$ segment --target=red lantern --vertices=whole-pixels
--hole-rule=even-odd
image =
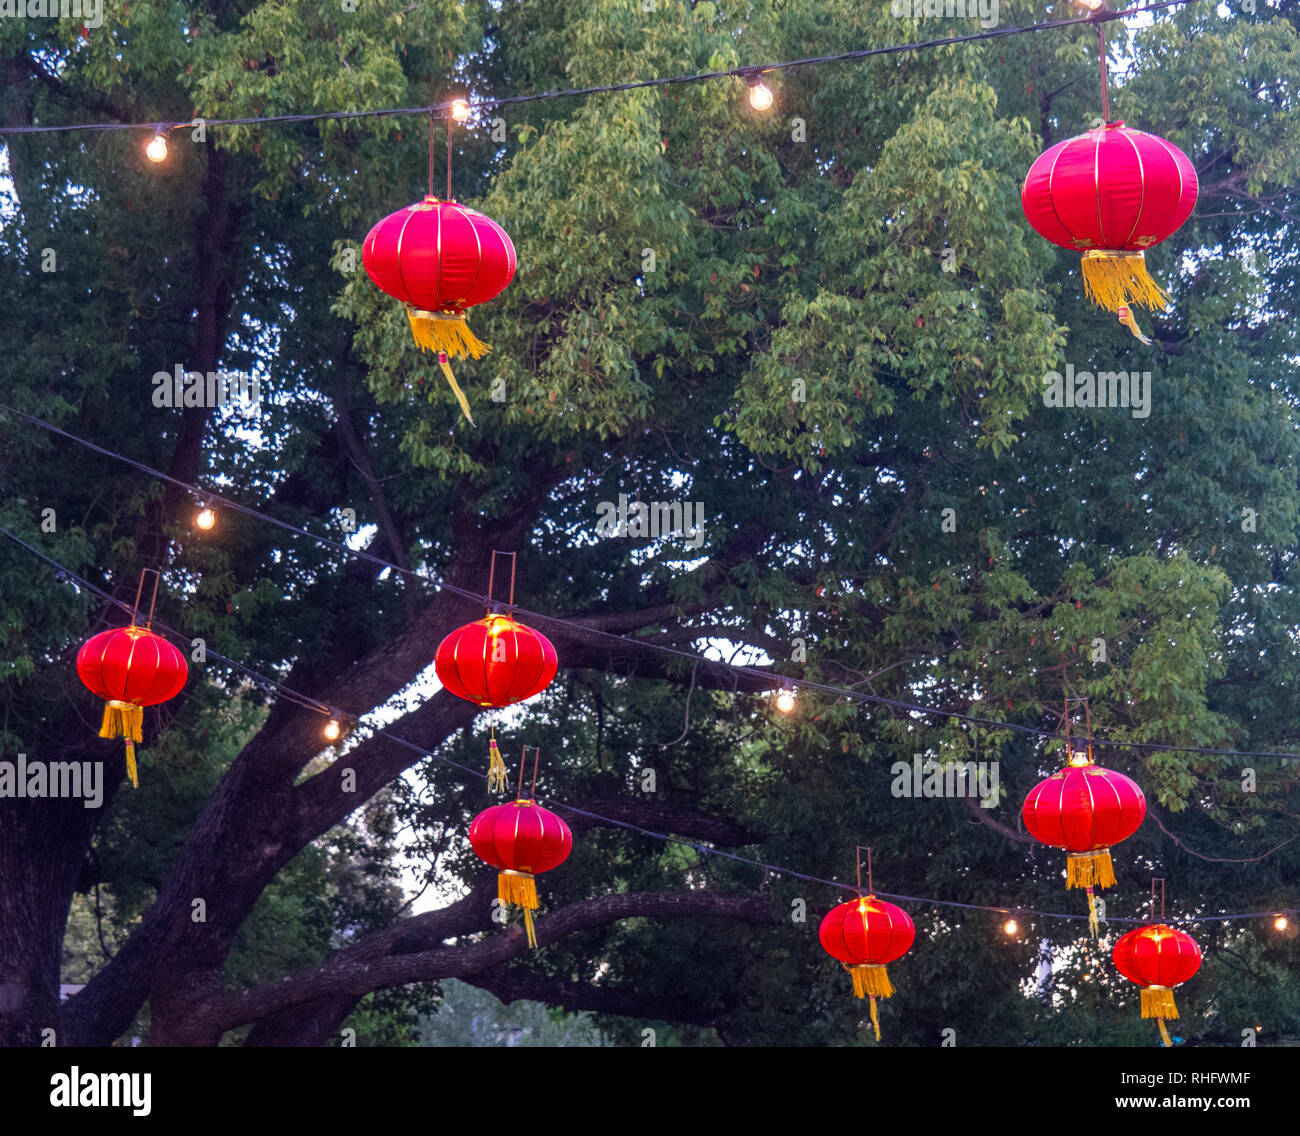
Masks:
[[[106,701],[99,737],[126,739],[127,770],[133,785],[138,787],[134,743],[142,740],[143,706],[163,703],[176,695],[184,686],[188,673],[184,656],[172,643],[146,628],[133,625],[99,633],[86,642],[79,651],[76,664],[79,678],[95,694]]]
[[[1110,887],[1116,884],[1109,847],[1132,835],[1140,827],[1145,815],[1145,799],[1138,785],[1125,775],[1094,765],[1085,752],[1079,751],[1072,764],[1038,784],[1028,794],[1021,811],[1026,830],[1039,842],[1067,850],[1067,888],[1085,887],[1089,902],[1091,931],[1096,938],[1099,928],[1093,889]]]
[[[432,195],[384,218],[371,229],[363,244],[363,263],[370,278],[381,290],[405,303],[415,341],[420,348],[438,352],[439,364],[468,420],[473,423],[468,403],[453,375],[447,357],[480,357],[491,349],[474,335],[465,321],[466,309],[494,298],[511,282],[516,269],[516,253],[508,234],[486,215],[453,201],[442,201]]]
[[[545,636],[505,615],[490,614],[484,618],[458,628],[442,641],[435,654],[435,671],[443,686],[454,695],[485,707],[504,707],[526,700],[546,688],[557,674],[558,660],[554,647]]]
[[[1115,122],[1050,147],[1032,164],[1022,189],[1022,204],[1029,223],[1044,238],[1063,247],[1083,251],[1082,272],[1087,296],[1101,307],[1116,311],[1122,323],[1147,344],[1129,310],[1130,303],[1164,309],[1170,298],[1146,272],[1144,250],[1173,234],[1190,215],[1197,199],[1198,181],[1191,160],[1169,141]]]
[[[1116,942],[1112,954],[1114,965],[1125,978],[1141,987],[1141,1017],[1157,1019],[1163,1043],[1167,1047],[1172,1044],[1164,1020],[1179,1018],[1172,988],[1192,977],[1200,967],[1202,958],[1199,947],[1189,934],[1163,924],[1153,924],[1128,932]]]
[[[867,894],[837,905],[821,921],[818,937],[824,949],[841,963],[851,975],[855,996],[870,998],[870,1012],[877,1041],[881,1040],[875,997],[892,997],[895,991],[888,977],[885,964],[896,960],[909,950],[915,939],[915,927],[909,916],[897,906]]]
[[[530,800],[522,798],[514,802],[492,806],[478,815],[472,824],[469,835],[470,843],[479,858],[499,870],[498,893],[501,901],[523,907],[529,946],[537,947],[532,911],[539,907],[535,884],[535,874],[547,871],[561,864],[572,850],[572,833],[561,817]]]

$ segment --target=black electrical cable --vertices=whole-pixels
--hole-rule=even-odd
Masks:
[[[976,33],[765,64],[740,66],[728,69],[632,81],[617,84],[565,89],[498,98],[466,100],[472,111],[559,98],[587,96],[726,78],[745,78],[757,74],[874,57],[999,38],[1085,24],[1099,24],[1157,10],[1201,2],[1197,0],[1160,0],[1156,2],[1115,11],[1105,6],[1085,16],[1014,27],[987,29]],[[219,119],[201,118],[177,122],[151,120],[146,123],[89,123],[43,126],[17,126],[0,128],[0,135],[56,133],[78,131],[150,130],[157,133],[202,124],[206,127],[232,126],[426,115],[433,113],[450,114],[452,100],[430,106],[290,114]]]
[[[263,521],[399,575],[488,606],[501,606],[485,595],[428,576],[269,515],[204,488],[180,480],[164,472],[79,437],[35,416],[0,402],[0,412],[11,413],[95,452],[186,490],[208,503],[218,502],[228,509]],[[578,620],[548,615],[510,604],[510,610],[537,622],[617,642],[624,647],[658,652],[765,683],[769,689],[780,689],[784,678],[760,669],[706,659],[695,653],[590,627]],[[932,707],[816,682],[799,680],[796,687],[847,700],[883,706],[911,713],[935,716],[979,726],[1051,739],[1060,737],[1056,731]],[[1096,740],[1098,745],[1142,751],[1180,752],[1217,756],[1300,761],[1300,754],[1187,746],[1108,739]]]
[[[568,804],[555,798],[537,797],[540,802],[660,841],[689,847],[701,854],[717,856],[773,873],[858,894],[862,890],[852,885],[815,876],[651,830]],[[287,695],[298,705],[335,718],[346,718],[422,756],[436,760],[473,776],[486,780],[486,774],[423,748],[382,728],[366,724],[358,716],[334,709],[211,649],[205,649],[206,654],[229,665],[260,685]],[[1025,917],[1031,916],[1072,921],[1090,919],[1085,915],[1043,912],[1031,908],[990,906],[876,891],[875,895],[897,901]],[[0,533],[56,570],[57,578],[67,580],[132,615],[134,609],[0,525]],[[1208,916],[1163,918],[1166,923],[1220,922],[1298,914],[1293,908],[1280,908],[1264,912],[1230,913]],[[156,618],[153,623],[181,642],[188,643],[189,637]],[[1152,920],[1132,917],[1113,917],[1107,922],[1145,924]]]

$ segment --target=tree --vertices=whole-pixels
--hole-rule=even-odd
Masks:
[[[1096,115],[1094,30],[1084,27],[781,73],[772,114],[749,111],[739,83],[711,82],[509,105],[455,134],[454,188],[510,231],[521,253],[516,282],[473,318],[493,354],[461,370],[479,427],[469,428],[392,302],[365,279],[355,253],[370,223],[424,192],[429,143],[420,117],[183,129],[155,169],[132,132],[6,135],[12,187],[4,231],[4,400],[80,435],[336,541],[352,509],[372,555],[481,593],[492,549],[519,549],[520,605],[570,622],[537,624],[557,644],[562,675],[521,720],[420,690],[438,641],[482,609],[448,592],[226,510],[211,536],[192,530],[190,494],[3,415],[0,525],[128,602],[142,566],[164,573],[159,619],[304,695],[357,716],[385,708],[389,731],[326,744],[315,712],[262,690],[209,654],[177,702],[148,715],[142,791],[120,793],[121,749],[94,737],[93,702],[70,678],[77,643],[121,614],[68,587],[9,541],[0,556],[4,749],[47,760],[105,760],[115,788],[104,811],[73,801],[0,800],[0,1034],[7,1043],[111,1044],[147,1009],[150,1045],[327,1044],[370,996],[445,979],[588,1013],[617,1041],[662,1023],[687,1043],[865,1044],[860,1008],[814,940],[818,918],[840,895],[698,850],[710,846],[847,882],[854,844],[874,846],[882,890],[978,903],[1071,911],[1057,856],[1028,842],[1014,810],[1060,751],[1016,733],[803,693],[789,719],[768,709],[776,674],[1052,730],[1065,694],[1089,695],[1099,739],[1249,750],[1293,747],[1297,679],[1295,350],[1296,9],[1262,4],[1253,16],[1180,11],[1134,33],[1112,108],[1193,155],[1203,186],[1197,213],[1149,259],[1176,296],[1147,353],[1079,295],[1076,266],[1023,223],[1016,190],[1034,155]],[[7,124],[211,119],[431,104],[468,89],[504,96],[785,59],[951,34],[947,21],[896,19],[886,6],[756,0],[725,11],[708,2],[366,4],[336,12],[289,4],[132,5],[112,27],[3,23]],[[1009,942],[984,915],[914,907],[924,938],[896,973],[887,1040],[932,1045],[950,1027],[968,1043],[1147,1041],[1131,998],[1075,924],[1031,919],[1032,937]],[[1292,907],[1297,856],[1295,763],[1253,760],[1254,792],[1234,757],[1115,748],[1104,759],[1147,787],[1151,819],[1119,852],[1111,916],[1138,915],[1150,874],[1168,876],[1179,912]],[[464,845],[468,820],[489,801],[479,782],[436,758],[484,764],[487,724],[545,754],[544,791],[574,806],[575,854],[545,881],[538,953],[492,923],[493,880]],[[269,904],[307,905],[348,820],[412,769],[422,791],[392,790],[448,904],[402,917],[377,868],[359,912],[333,908],[280,959],[254,933]],[[1188,1037],[1236,1044],[1242,1014],[1296,1033],[1295,937],[1209,922],[1198,933],[1210,961],[1182,998]],[[59,1006],[59,969],[70,904],[99,885],[139,920],[81,991]],[[1042,378],[1063,363],[1152,372],[1150,416],[1044,407]],[[1001,804],[893,796],[891,766],[916,754],[998,760]],[[174,368],[258,375],[262,413],[155,406],[153,375]],[[704,541],[602,537],[601,502],[701,502]],[[659,652],[722,643],[763,654],[750,674]],[[1059,965],[1041,998],[1022,991],[1045,941]],[[405,1002],[373,1037],[402,1041]],[[665,844],[586,813],[681,838]]]

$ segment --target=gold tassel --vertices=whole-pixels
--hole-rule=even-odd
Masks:
[[[874,1028],[875,1038],[877,1042],[881,1042],[881,1034],[875,997],[873,995],[870,999],[870,1016]]]
[[[1146,271],[1144,252],[1089,250],[1083,255],[1082,270],[1086,295],[1101,308],[1114,311],[1127,304],[1139,304],[1152,309],[1164,309],[1169,304],[1169,296]]]
[[[492,349],[480,340],[469,329],[463,312],[430,312],[407,306],[407,312],[415,342],[422,350],[437,351],[439,365],[465,417],[471,425],[475,425],[467,399],[458,384],[449,364],[449,358],[480,358]]]
[[[431,312],[409,307],[407,311],[415,342],[421,349],[445,353],[454,358],[470,357],[478,359],[491,350],[490,346],[479,340],[469,328],[463,312]]]
[[[1164,1019],[1158,1019],[1158,1024],[1162,1040],[1163,1047],[1172,1047],[1172,1041],[1165,1025]]]
[[[143,706],[134,703],[112,700],[106,702],[99,735],[102,738],[126,738],[132,741],[142,741]]]
[[[1111,858],[1108,848],[1084,853],[1067,853],[1067,888],[1110,887],[1115,886],[1116,882]]]
[[[439,365],[451,389],[459,404],[463,414],[472,426],[476,426],[471,413],[468,401],[458,384],[448,362],[448,358],[445,352],[439,352]]]
[[[1160,1019],[1178,1019],[1179,1015],[1171,988],[1156,985],[1143,988],[1141,992],[1141,1015],[1144,1019],[1154,1017]]]
[[[847,967],[852,977],[855,995],[860,998],[865,997],[890,997],[896,992],[889,979],[884,965],[872,964],[864,964]]]
[[[1133,335],[1145,345],[1151,346],[1152,341],[1144,335],[1132,314],[1128,306],[1120,306],[1117,311],[1117,317],[1120,323],[1129,328]]]
[[[528,909],[536,909],[539,905],[534,876],[525,872],[507,870],[499,873],[499,898],[505,902]]]
[[[490,762],[488,776],[488,787],[491,792],[502,792],[506,789],[507,777],[507,770],[496,742],[493,737],[490,741]]]
[[[127,771],[133,787],[138,788],[138,774],[134,747],[134,743],[142,741],[143,707],[134,703],[115,700],[106,701],[99,736],[103,738],[123,738],[126,742],[126,759]]]
[[[535,877],[530,873],[506,869],[498,874],[498,895],[502,901],[522,908],[529,946],[536,949],[537,944],[531,910],[538,908],[539,904],[535,884]]]

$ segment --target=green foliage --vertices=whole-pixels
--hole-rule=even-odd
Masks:
[[[751,112],[737,80],[511,104],[455,132],[455,194],[503,223],[520,253],[517,279],[469,318],[493,353],[456,366],[479,426],[464,423],[435,366],[412,345],[403,311],[344,261],[375,221],[426,192],[427,122],[406,118],[175,131],[167,164],[149,167],[129,132],[10,138],[0,246],[3,399],[151,465],[166,467],[183,436],[181,415],[151,405],[153,372],[193,362],[202,282],[215,280],[223,367],[262,375],[267,397],[255,431],[227,412],[203,436],[205,481],[333,540],[349,507],[369,540],[388,509],[398,536],[373,536],[374,552],[477,588],[498,538],[521,550],[519,603],[536,610],[591,615],[660,610],[635,632],[688,651],[744,643],[791,677],[1052,730],[1064,696],[1089,696],[1098,739],[1247,750],[1295,748],[1300,707],[1297,434],[1297,13],[1262,4],[1253,17],[1189,8],[1129,32],[1111,114],[1183,146],[1201,171],[1202,200],[1191,220],[1148,259],[1175,299],[1145,348],[1083,298],[1077,258],[1037,238],[1020,213],[1019,180],[1043,146],[1086,129],[1097,112],[1095,34],[1088,27],[779,73],[772,113]],[[568,670],[524,717],[498,715],[498,731],[546,754],[545,792],[564,799],[629,799],[728,817],[744,831],[743,855],[848,882],[854,844],[872,845],[882,891],[1080,914],[1057,853],[1019,842],[1018,802],[1060,759],[1060,744],[801,693],[796,715],[772,715],[765,698],[698,686],[686,661],[660,681],[613,657],[605,669]],[[383,0],[342,8],[252,0],[234,7],[135,3],[82,40],[71,26],[1,23],[0,46],[42,69],[12,95],[36,121],[154,121],[430,104],[467,90],[497,97],[789,59],[952,33],[951,21],[903,20],[857,0],[550,4]],[[562,1020],[461,987],[398,990],[367,998],[348,1020],[363,1045],[498,1043],[472,1020],[535,1030],[523,1044],[639,1044],[647,1027],[665,1044],[875,1045],[845,976],[817,947],[816,926],[836,892],[621,830],[593,828],[542,886],[546,910],[608,891],[709,889],[770,899],[775,923],[639,919],[585,931],[512,965],[529,974],[688,1001],[709,1028],[634,1017]],[[333,687],[355,660],[403,635],[426,593],[229,511],[207,537],[174,516],[159,618],[258,670]],[[918,945],[890,971],[899,993],[881,1007],[886,1044],[1045,1045],[1152,1044],[1131,992],[1075,923],[1035,919],[1012,941],[988,914],[913,905]],[[401,844],[439,894],[453,896],[481,870],[463,835],[488,798],[481,784],[437,762],[295,856],[249,916],[223,976],[232,989],[312,965],[399,915]],[[1295,764],[1249,760],[1259,785],[1243,789],[1244,758],[1100,746],[1098,757],[1147,789],[1150,819],[1117,853],[1111,918],[1141,916],[1148,877],[1168,877],[1174,911],[1202,914],[1292,907],[1300,854]],[[216,784],[268,712],[265,694],[214,661],[159,718],[138,793],[119,793],[97,835],[68,927],[66,972],[80,981],[103,964],[93,893],[113,950],[158,893]],[[102,586],[134,581],[144,554],[134,537],[162,490],[147,478],[0,414],[0,524]],[[0,544],[0,722],[5,748],[39,755],[60,718],[97,712],[71,677],[71,656],[100,611],[6,541]],[[1300,1033],[1295,942],[1259,922],[1197,925],[1206,967],[1179,995],[1185,1044],[1238,1044],[1245,1025],[1290,1038]],[[1000,761],[999,806],[891,796],[892,764],[916,755]],[[1151,371],[1151,415],[1044,407],[1043,375],[1065,367]],[[703,503],[704,545],[600,538],[596,508],[620,496]],[[439,753],[480,768],[487,720]],[[345,407],[373,470],[365,476],[337,423]],[[1037,6],[1004,2],[1003,23],[1041,19]],[[1040,990],[1034,978],[1041,947],[1057,965]]]

